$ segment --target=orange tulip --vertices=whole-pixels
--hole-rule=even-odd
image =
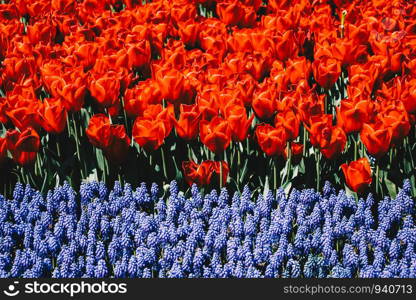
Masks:
[[[275,118],[275,127],[277,127],[280,125],[284,127],[286,131],[288,141],[289,140],[294,140],[298,137],[299,133],[300,122],[295,114],[292,110],[289,109],[285,111],[277,114]]]
[[[354,161],[349,164],[343,163],[341,167],[345,177],[347,185],[354,191],[358,193],[362,193],[372,182],[372,176],[371,171],[370,164],[367,158],[361,158],[356,161]]]
[[[267,89],[266,90],[259,93],[255,94],[253,99],[252,106],[254,111],[258,117],[259,118],[263,120],[267,120],[272,118],[276,111],[276,104],[274,92]]]
[[[120,81],[114,74],[110,73],[106,73],[105,75],[96,75],[97,79],[91,80],[89,88],[91,93],[91,96],[95,98],[98,103],[104,107],[108,107],[112,106],[118,102],[120,91]]]
[[[137,117],[134,123],[133,130],[132,134],[135,141],[142,147],[147,151],[153,151],[158,149],[163,144],[165,139],[169,134],[170,132],[163,121],[158,119],[154,120],[151,120],[144,117]]]
[[[48,132],[57,134],[63,132],[66,126],[67,120],[67,112],[65,108],[60,100],[45,99],[41,107],[39,112],[40,122],[43,128]]]
[[[109,118],[103,114],[96,114],[90,119],[88,127],[86,133],[90,142],[95,146],[103,150],[104,154],[109,161],[115,164],[121,164],[126,160],[131,141],[129,137],[127,136],[125,128],[123,125],[111,125]]]
[[[255,132],[257,141],[262,151],[266,153],[266,155],[271,156],[279,155],[284,156],[287,140],[287,136],[285,128],[282,126],[275,128],[268,124],[261,124],[257,126]]]
[[[31,165],[35,162],[37,154],[39,150],[40,144],[40,139],[38,133],[32,128],[30,127],[25,130],[21,132],[14,130],[8,130],[6,133],[7,148],[11,153],[14,161],[22,166]]]
[[[161,67],[160,69],[156,71],[156,79],[159,85],[163,98],[164,98],[172,103],[189,103],[194,96],[194,91],[190,84],[189,80],[184,76],[182,72],[174,69],[165,67]]]
[[[337,110],[337,124],[342,127],[346,134],[354,132],[359,132],[364,124],[371,120],[372,116],[374,113],[374,105],[369,101],[361,101],[357,102],[341,100],[341,106]]]
[[[311,144],[316,147],[319,148],[323,155],[328,159],[333,159],[340,155],[343,151],[345,147],[347,138],[345,133],[340,126],[332,126],[332,115],[322,115],[322,116],[311,117],[311,126],[306,128],[309,131],[310,135]]]
[[[184,176],[185,180],[190,186],[194,183],[200,186],[209,185],[211,181],[212,176],[215,172],[219,176],[221,172],[220,168],[220,164],[222,164],[222,182],[223,186],[226,183],[229,171],[228,165],[225,161],[217,162],[212,161],[208,160],[203,162],[199,165],[192,161],[184,161],[182,164],[182,169]]]
[[[405,137],[409,134],[411,127],[408,114],[403,105],[399,100],[398,102],[394,103],[383,109],[380,117],[381,121],[386,127],[391,129],[392,135],[392,142],[391,140],[392,145],[396,145],[402,142]]]
[[[301,160],[303,155],[303,150],[304,146],[302,143],[292,142],[290,144],[291,154],[291,158],[292,164],[296,165],[297,163],[298,165]],[[285,159],[288,159],[288,148],[286,147],[284,155]]]
[[[200,123],[200,137],[203,144],[208,147],[208,149],[214,153],[219,154],[223,152],[230,145],[231,139],[231,130],[228,121],[223,119],[219,116],[215,116],[211,121],[202,120]]]
[[[199,123],[201,115],[198,109],[198,105],[187,105],[181,104],[180,109],[180,116],[179,120],[174,119],[175,123],[175,128],[178,135],[182,138],[186,140],[192,140],[196,138],[198,134],[199,128]]]
[[[364,124],[362,129],[360,133],[360,138],[369,153],[376,158],[380,158],[387,153],[390,147],[391,142],[392,138],[392,133],[391,129],[384,126],[382,122],[379,122],[367,124]]]
[[[234,102],[229,102],[225,109],[225,117],[227,120],[231,129],[233,141],[243,141],[247,138],[248,132],[254,118],[254,114],[248,119],[245,107]]]
[[[312,64],[313,73],[315,79],[319,85],[326,89],[328,89],[332,87],[338,79],[341,73],[341,65],[340,61],[336,60],[337,59],[327,57],[323,57],[314,61]]]

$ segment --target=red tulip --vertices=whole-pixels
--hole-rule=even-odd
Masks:
[[[221,153],[229,146],[231,139],[231,130],[228,122],[220,117],[216,116],[210,121],[202,120],[200,123],[200,137],[203,144],[208,147],[209,150],[217,154]]]
[[[372,182],[372,178],[370,164],[367,158],[361,158],[356,161],[354,161],[349,164],[343,163],[341,167],[345,177],[347,185],[354,191],[358,193],[362,193]]]
[[[40,123],[38,111],[40,106],[40,102],[27,100],[28,101],[20,101],[15,104],[14,107],[8,109],[6,113],[8,117],[12,122],[20,131],[24,131],[26,128],[30,127],[38,129],[40,128],[39,122]]]
[[[311,117],[311,125],[308,127],[306,127],[310,134],[311,144],[316,147],[319,148],[323,155],[328,159],[333,159],[340,155],[343,151],[345,147],[347,138],[345,133],[340,126],[332,126],[332,115],[322,115],[322,116]]]
[[[369,124],[364,124],[362,129],[360,133],[360,138],[369,153],[376,158],[380,158],[385,155],[388,151],[390,147],[392,137],[392,133],[391,129],[384,126],[382,122],[378,122]]]
[[[236,104],[235,102],[230,102],[230,104],[226,106],[225,111],[225,117],[229,124],[232,134],[232,139],[236,141],[244,141],[247,137],[250,127],[254,118],[254,114],[252,114],[250,118],[247,118],[246,110],[244,106]]]
[[[109,118],[104,114],[97,114],[91,117],[89,121],[88,128],[86,129],[86,133],[91,144],[99,148],[105,148],[109,145],[110,137],[111,126]]]
[[[301,160],[303,155],[303,150],[304,146],[302,143],[292,142],[290,144],[291,154],[291,158],[292,164],[296,165],[297,163],[298,165]],[[286,147],[284,155],[286,160],[287,158],[288,160],[288,148]]]
[[[96,75],[97,79],[91,80],[89,87],[91,94],[91,96],[95,98],[99,104],[100,104],[104,107],[109,107],[114,106],[114,104],[118,103],[119,96],[120,92],[120,81],[114,74],[110,73],[106,73],[105,75]]]
[[[199,123],[201,115],[198,109],[198,105],[186,105],[182,104],[180,107],[180,117],[178,121],[175,119],[175,126],[178,136],[186,140],[192,140],[196,138],[198,134],[199,130]]]
[[[267,89],[266,90],[257,94],[255,94],[253,99],[252,106],[254,111],[258,117],[259,118],[263,120],[267,120],[272,118],[276,111],[275,98],[274,92]]]
[[[344,131],[348,134],[354,132],[359,132],[364,124],[371,120],[372,116],[374,113],[374,105],[369,101],[361,101],[357,102],[341,100],[341,106],[337,110],[337,121],[338,125],[342,127]]]
[[[152,120],[142,117],[137,117],[134,123],[133,130],[133,137],[136,142],[147,151],[152,151],[156,150],[164,143],[164,139],[168,136],[170,132],[163,121],[158,119]]]
[[[108,146],[103,149],[104,154],[109,161],[117,165],[122,163],[126,161],[128,152],[130,147],[131,141],[127,134],[124,125],[112,125],[111,130],[111,137]]]
[[[109,161],[115,164],[121,164],[126,160],[131,141],[127,135],[125,129],[123,125],[111,125],[109,118],[103,114],[96,114],[90,119],[88,127],[86,133],[90,142],[95,146],[103,150],[104,154]]]
[[[337,60],[332,58],[324,57],[314,61],[312,64],[312,67],[315,80],[317,81],[319,85],[326,89],[328,89],[332,87],[338,79],[341,73],[341,63]]]
[[[22,166],[31,165],[36,161],[37,152],[39,151],[40,143],[40,139],[38,133],[32,128],[30,127],[22,132],[15,130],[8,130],[6,134],[7,148],[11,153],[14,161]]]
[[[266,155],[271,156],[279,155],[284,156],[287,140],[287,136],[285,128],[282,126],[275,128],[268,124],[261,124],[257,126],[255,132],[257,141],[262,151],[266,153]]]
[[[67,120],[67,112],[65,108],[60,100],[45,99],[40,109],[39,114],[40,122],[43,128],[48,132],[57,134],[63,132],[66,126]]]
[[[212,165],[207,161],[204,162],[199,165],[192,161],[184,161],[182,164],[182,168],[184,176],[185,181],[191,186],[194,182],[195,183],[200,186],[207,185],[209,184],[211,179],[213,170],[212,169]]]
[[[282,126],[285,128],[288,141],[289,140],[294,140],[298,137],[299,133],[300,122],[295,114],[292,110],[288,109],[285,111],[277,114],[275,118],[275,127]]]
[[[174,69],[165,67],[161,67],[160,69],[156,71],[156,79],[159,85],[163,98],[164,98],[172,103],[189,103],[194,96],[194,91],[189,82],[185,77],[182,72]]]
[[[182,169],[184,176],[185,181],[191,186],[194,183],[200,186],[209,185],[211,181],[212,176],[215,172],[219,176],[221,172],[220,168],[220,164],[222,164],[222,184],[225,185],[226,183],[229,171],[229,167],[225,161],[217,162],[212,161],[208,160],[203,162],[199,165],[192,161],[184,161],[182,164]]]
[[[404,107],[403,103],[401,101],[397,101],[392,103],[383,109],[379,118],[386,127],[391,129],[392,135],[392,142],[391,140],[392,145],[396,145],[402,142],[405,137],[409,134],[411,127],[408,114]]]
[[[151,55],[151,51],[149,42],[146,40],[138,40],[133,42],[127,46],[128,48],[127,52],[128,58],[128,63],[130,68],[139,68],[145,66],[150,63]]]

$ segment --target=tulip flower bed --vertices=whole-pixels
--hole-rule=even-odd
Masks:
[[[49,191],[46,197],[28,186],[16,184],[11,201],[0,197],[0,277],[180,277],[238,277],[416,277],[415,226],[414,222],[415,204],[411,196],[410,182],[406,181],[395,199],[386,198],[377,204],[371,195],[356,202],[354,197],[347,197],[344,190],[337,193],[327,182],[321,195],[312,189],[293,190],[288,198],[282,189],[254,195],[246,185],[241,194],[228,195],[227,188],[202,195],[195,184],[187,195],[179,191],[176,182],[170,183],[169,192],[153,184],[150,189],[143,184],[135,190],[128,184],[122,186],[116,181],[113,190],[108,191],[104,183],[91,182],[82,184],[78,194],[67,184]]]

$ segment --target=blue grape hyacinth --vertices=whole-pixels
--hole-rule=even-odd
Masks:
[[[180,191],[174,180],[167,195],[154,183],[149,189],[144,183],[134,190],[131,185],[116,183],[111,191],[102,183],[84,182],[77,193],[67,184],[49,191],[45,197],[28,185],[16,184],[11,200],[0,195],[0,277],[45,277],[68,278],[112,277],[221,278],[233,277],[239,278],[292,277],[321,278],[382,277],[416,277],[416,228],[414,220],[414,200],[411,195],[410,182],[406,181],[395,199],[385,198],[378,202],[372,196],[356,201],[342,190],[338,192],[328,183],[324,186],[322,194],[311,189],[293,190],[288,196],[281,190],[255,195],[245,186],[241,194],[230,195],[226,189],[203,194],[194,185],[187,195]]]

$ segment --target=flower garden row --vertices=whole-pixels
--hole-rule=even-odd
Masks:
[[[127,182],[178,181],[214,187],[227,185],[235,191],[248,183],[252,186],[321,187],[324,179],[362,194],[369,191],[394,196],[404,178],[409,178],[415,187],[414,161],[416,142],[415,120],[416,106],[416,5],[408,1],[329,1],[191,0],[160,1],[84,0],[26,1],[17,0],[0,3],[0,119],[3,135],[0,139],[1,189],[9,195],[16,180],[29,183],[43,191],[66,180],[76,187],[87,176],[110,183],[117,179]]]
[[[16,184],[12,199],[0,198],[0,277],[107,277],[214,278],[235,277],[239,278],[282,277],[346,277],[416,277],[415,231],[414,216],[415,203],[411,196],[410,183],[407,179],[395,199],[386,198],[378,202],[371,195],[356,202],[354,197],[348,197],[343,190],[338,192],[327,182],[321,194],[312,189],[294,190],[287,197],[282,189],[255,194],[246,186],[241,194],[229,195],[225,187],[218,193],[214,190],[204,196],[194,184],[188,196],[179,190],[175,181],[170,184],[169,191],[154,184],[149,189],[144,183],[134,191],[129,184],[122,186],[117,181],[110,192],[102,182],[84,183],[77,194],[67,183],[49,191],[45,197],[28,185]]]

